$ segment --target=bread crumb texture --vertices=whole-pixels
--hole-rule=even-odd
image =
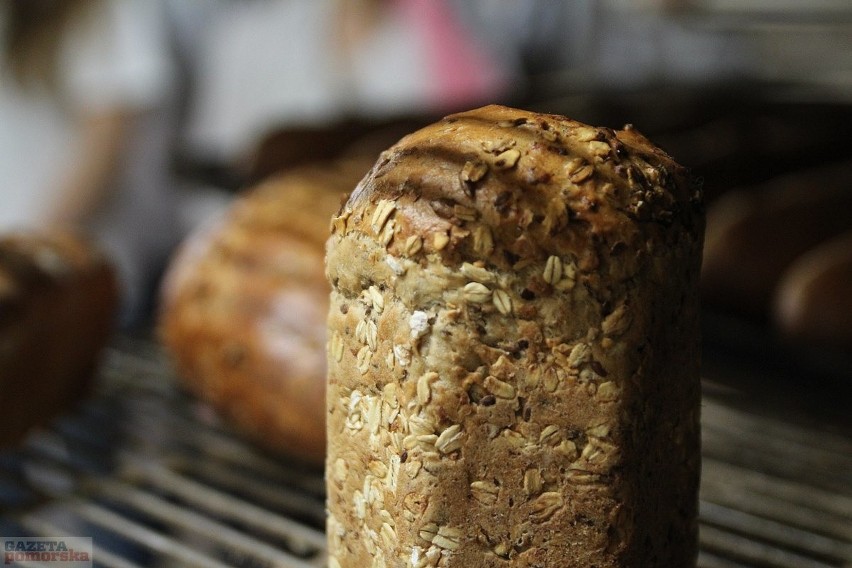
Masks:
[[[702,197],[685,170],[633,129],[594,128],[560,116],[490,106],[448,117],[406,137],[383,154],[333,220],[325,267],[332,289],[329,317],[328,452],[327,463],[330,563],[331,567],[668,567],[695,566],[699,459],[699,363],[697,286],[703,230]]]

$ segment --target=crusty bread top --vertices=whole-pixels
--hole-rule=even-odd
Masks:
[[[114,280],[113,270],[106,257],[90,243],[78,236],[59,232],[32,233],[12,232],[0,236],[0,329],[7,324],[14,325],[16,313],[28,302],[36,301],[40,290],[59,286],[75,280],[82,280],[101,273],[109,280]],[[104,297],[105,304],[113,300]],[[117,286],[117,282],[112,282],[111,286]]]
[[[273,176],[252,189],[244,198],[237,201],[229,213],[234,226],[249,225],[256,231],[269,230],[286,233],[313,243],[322,244],[328,236],[328,211],[337,210],[355,183],[371,165],[364,158],[319,163],[301,167]]]
[[[101,266],[107,263],[106,258],[88,242],[81,237],[66,233],[54,232],[35,233],[13,232],[0,236],[0,261],[6,270],[30,270],[50,279],[57,280],[70,276],[75,270],[79,271]]]
[[[202,282],[206,277],[201,265],[220,266],[229,262],[249,263],[262,273],[308,281],[317,277],[316,259],[308,249],[315,248],[318,256],[322,254],[322,247],[329,234],[329,212],[338,209],[348,193],[370,165],[363,158],[312,164],[274,175],[248,190],[237,199],[220,215],[209,219],[183,242],[171,262],[160,290],[160,319],[165,318],[178,301],[178,294],[194,294],[190,281]],[[281,247],[281,239],[292,239],[290,247]],[[293,249],[297,241],[301,250],[297,254]]]
[[[603,257],[615,256],[622,250],[644,250],[649,240],[668,241],[684,231],[669,229],[677,225],[690,231],[700,222],[701,194],[686,170],[629,125],[621,131],[592,127],[561,116],[541,114],[493,105],[451,116],[407,136],[383,153],[334,220],[332,239],[352,230],[384,240],[390,255],[411,257],[413,252],[434,253],[447,265],[479,261],[504,269],[518,269],[553,255],[573,255],[579,269],[597,269]]]

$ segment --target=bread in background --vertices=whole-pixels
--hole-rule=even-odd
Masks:
[[[199,230],[184,243],[168,269],[162,290],[158,332],[174,361],[184,386],[217,409],[226,420],[260,445],[313,465],[321,464],[325,454],[325,371],[326,322],[329,288],[324,276],[324,243],[328,235],[330,218],[370,165],[357,159],[304,166],[272,177],[237,199],[221,218]]]
[[[774,320],[783,337],[794,344],[811,348],[818,347],[846,354],[847,359],[852,353],[852,230],[819,245],[797,258],[782,276],[775,295],[773,307]]]
[[[841,162],[776,178],[756,188],[734,190],[717,199],[708,210],[702,279],[703,296],[709,307],[754,319],[768,320],[772,308],[773,297],[785,271],[806,251],[852,228],[852,196],[848,182],[852,173],[852,163]]]
[[[0,448],[18,444],[32,428],[44,425],[61,413],[72,408],[90,390],[101,353],[113,330],[118,308],[118,288],[115,271],[102,254],[84,239],[70,234],[29,232],[0,235],[0,410]]]

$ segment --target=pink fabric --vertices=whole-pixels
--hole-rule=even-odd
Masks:
[[[486,53],[470,34],[463,29],[445,0],[397,0],[404,15],[419,35],[426,50],[426,58],[432,81],[434,103],[440,107],[458,107],[468,104],[488,101],[504,92],[508,83],[506,74]]]

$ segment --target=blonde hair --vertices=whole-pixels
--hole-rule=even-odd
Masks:
[[[59,89],[59,66],[60,52],[63,42],[71,28],[82,20],[88,8],[96,0],[0,0],[0,5],[5,11],[5,32],[2,36],[3,42],[0,51],[4,71],[23,88],[44,87],[56,94]]]

